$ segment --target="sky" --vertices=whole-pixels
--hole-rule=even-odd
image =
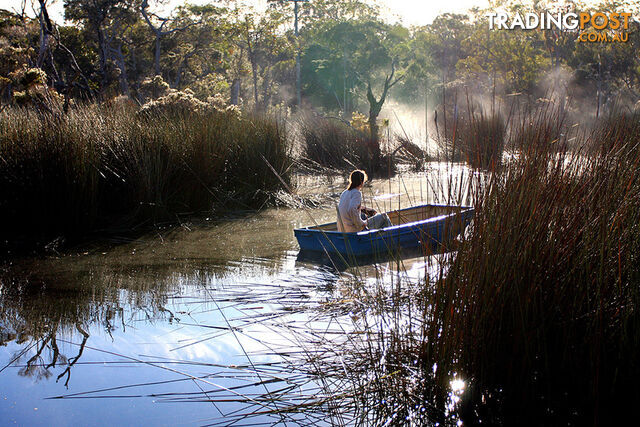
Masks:
[[[439,14],[445,12],[463,12],[468,9],[475,6],[480,7],[484,7],[488,5],[488,0],[449,0],[445,2],[432,2],[425,0],[377,0],[377,2],[390,11],[394,16],[394,20],[400,19],[406,25],[425,25],[431,23],[434,18]],[[63,8],[63,0],[54,0],[52,4],[50,0],[49,13],[56,22],[62,22]],[[0,9],[15,10],[21,10],[22,0],[0,0]],[[245,3],[262,7],[266,4],[266,0],[244,0]],[[169,5],[174,7],[182,3],[180,0],[169,0]],[[189,2],[198,4],[207,3],[207,0],[192,0]],[[26,0],[29,5],[32,1],[37,4],[37,0]],[[33,15],[31,7],[28,7],[29,14]]]

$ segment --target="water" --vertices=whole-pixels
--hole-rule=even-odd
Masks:
[[[337,422],[321,410],[288,411],[285,416],[280,410],[321,398],[327,389],[307,367],[296,368],[296,360],[308,360],[315,338],[343,343],[351,324],[349,310],[338,308],[347,300],[356,275],[361,283],[388,281],[400,274],[418,279],[429,269],[424,259],[407,260],[401,267],[392,263],[338,272],[325,266],[296,261],[298,249],[292,229],[310,224],[310,215],[319,223],[334,221],[335,210],[331,202],[321,209],[282,208],[180,226],[152,233],[134,241],[93,247],[79,252],[45,258],[16,260],[4,267],[0,280],[0,417],[2,424],[35,425],[169,425],[216,424],[231,425],[311,422],[321,425]],[[376,182],[364,192],[369,204],[380,211],[438,198],[437,190],[415,174],[400,179]],[[301,181],[302,195],[322,194],[335,202],[344,184],[309,178]],[[326,317],[327,307],[338,307],[337,314]]]

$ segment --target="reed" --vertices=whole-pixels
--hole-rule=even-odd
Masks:
[[[308,165],[314,166],[318,169],[341,171],[350,170],[356,168],[364,169],[372,175],[381,175],[387,172],[390,167],[393,171],[395,166],[389,166],[389,159],[381,157],[370,139],[369,135],[337,119],[308,115],[301,120],[300,129],[302,144],[302,161]]]
[[[501,165],[507,134],[507,130],[502,113],[494,108],[488,110],[468,97],[465,105],[454,105],[442,120],[442,134],[439,129],[436,140],[439,150],[439,156],[443,162],[465,162],[474,168],[489,170],[497,169]]]
[[[632,130],[640,123],[639,115],[616,115],[598,123],[589,137],[582,141],[581,149],[567,150],[565,140],[556,145],[547,143],[552,136],[544,128],[528,134],[529,147],[481,186],[475,200],[476,216],[470,238],[463,242],[445,277],[436,283],[432,303],[433,311],[426,316],[429,332],[425,341],[426,360],[438,362],[441,376],[460,371],[475,384],[466,413],[468,422],[477,422],[492,411],[483,402],[500,400],[500,410],[505,423],[607,423],[614,419],[620,406],[632,403],[639,396],[632,384],[640,372],[636,363],[640,347],[635,331],[640,325],[638,314],[640,267],[636,258],[640,245],[640,201],[637,196],[640,190],[640,135]],[[562,118],[553,115],[550,122],[558,124]]]
[[[517,150],[528,150],[532,147],[537,147],[541,145],[552,145],[561,141],[568,142],[569,138],[564,134],[567,130],[567,112],[563,105],[559,102],[554,102],[552,94],[549,94],[549,98],[540,99],[533,103],[526,101],[524,104],[515,99],[510,109],[513,116],[513,120],[508,119],[510,125],[510,141],[509,148]]]
[[[234,112],[186,112],[181,114],[139,113],[132,105],[115,103],[111,105],[89,105],[73,109],[64,115],[53,115],[28,109],[8,108],[0,113],[0,217],[4,245],[9,247],[17,243],[29,246],[44,244],[59,236],[77,240],[92,231],[114,228],[122,229],[163,221],[175,221],[176,215],[216,211],[234,208],[253,208],[261,206],[268,198],[269,193],[281,189],[282,184],[273,174],[263,157],[287,180],[291,159],[289,145],[282,126],[273,118],[242,116]]]
[[[340,344],[332,337],[312,342],[313,356],[300,363],[317,374],[338,407],[352,409],[347,418],[363,424],[414,425],[441,423],[528,425],[585,424],[606,425],[634,418],[628,411],[640,397],[635,382],[640,373],[637,361],[640,353],[638,304],[640,300],[640,265],[637,260],[640,247],[640,133],[634,131],[640,122],[639,114],[613,113],[593,125],[580,141],[571,141],[565,132],[552,144],[546,131],[534,132],[530,144],[491,173],[472,173],[467,176],[477,214],[471,227],[452,255],[432,258],[420,283],[399,279],[382,265],[376,281],[355,279],[342,311],[325,313],[336,318],[348,311],[351,321]],[[467,382],[463,393],[451,385],[454,378]],[[402,271],[402,261],[397,259],[395,270]],[[510,123],[521,128],[527,124]]]
[[[489,170],[495,170],[501,165],[506,131],[504,120],[498,113],[488,114],[482,110],[477,111],[469,111],[469,118],[462,123],[458,131],[460,155],[471,167]]]
[[[472,195],[477,214],[468,233],[462,238],[455,253],[426,257],[424,277],[418,282],[404,276],[401,259],[376,267],[376,279],[368,280],[353,270],[336,284],[331,298],[292,305],[288,299],[282,313],[310,313],[312,320],[299,323],[275,315],[278,336],[289,336],[294,349],[281,350],[283,372],[296,374],[291,387],[245,399],[253,405],[257,397],[266,407],[259,410],[284,417],[330,415],[331,422],[344,424],[387,425],[455,424],[460,419],[467,424],[612,424],[619,418],[632,418],[619,408],[632,408],[639,396],[634,383],[639,373],[637,362],[640,352],[638,304],[640,276],[640,198],[640,134],[634,131],[640,122],[639,115],[613,113],[595,125],[581,140],[570,143],[566,133],[551,145],[545,132],[492,172],[473,171],[456,181],[469,183],[467,190]],[[253,284],[230,299],[266,303],[278,298],[283,288],[300,289],[301,283],[269,285],[274,290],[256,292]],[[461,200],[461,188],[448,185],[451,204]],[[458,378],[467,381],[464,393],[453,390],[451,380]],[[251,362],[252,371],[273,375],[274,366],[262,367]],[[263,315],[246,316],[241,321],[265,322]],[[313,396],[300,396],[302,389],[315,391]],[[212,401],[205,393],[192,398]],[[309,292],[315,292],[317,284],[307,283]],[[451,173],[441,179],[452,182]]]

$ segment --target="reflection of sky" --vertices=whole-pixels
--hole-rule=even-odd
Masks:
[[[235,392],[254,397],[286,386],[283,381],[252,387],[258,380],[272,380],[275,375],[289,381],[303,398],[313,395],[315,384],[281,364],[281,354],[293,356],[321,334],[332,343],[342,341],[347,324],[328,324],[318,314],[325,305],[338,308],[339,315],[350,316],[339,307],[351,299],[350,286],[354,278],[363,278],[371,286],[392,286],[400,278],[412,282],[432,274],[439,260],[409,259],[399,266],[393,263],[361,267],[338,274],[318,265],[296,262],[297,249],[292,228],[308,224],[307,211],[287,209],[270,209],[259,214],[188,229],[179,229],[91,253],[25,262],[23,268],[32,276],[41,274],[46,285],[43,293],[24,296],[2,308],[18,314],[27,329],[23,335],[29,339],[29,327],[44,332],[50,325],[31,323],[61,318],[55,308],[65,311],[63,325],[57,332],[59,351],[73,361],[83,337],[72,319],[76,312],[89,336],[82,356],[70,370],[69,389],[65,388],[66,377],[55,380],[67,367],[61,362],[42,379],[19,375],[26,361],[36,353],[29,340],[0,347],[0,370],[24,349],[29,349],[17,362],[0,372],[0,417],[6,424],[37,425],[138,425],[142,416],[146,424],[162,425],[205,424],[237,410],[254,411],[265,408],[234,401],[216,403],[185,401],[202,398],[203,389],[214,400],[239,400],[227,387],[248,386]],[[405,174],[404,178],[373,182],[365,190],[365,200],[374,200],[377,195],[394,193],[402,195],[377,200],[381,208],[437,199],[437,192],[419,175]],[[333,187],[306,185],[299,190],[306,194],[324,192],[338,196],[343,184],[340,179]],[[332,220],[333,208],[312,209],[311,213],[320,222]],[[44,349],[41,362],[47,365],[51,360],[51,349]],[[100,313],[94,317],[83,315],[84,311]],[[103,317],[108,311],[113,312],[107,323]],[[269,422],[281,420],[263,416]],[[434,174],[447,173],[435,168]],[[66,398],[46,400],[60,395]]]
[[[309,325],[309,317],[300,311],[315,307],[331,295],[331,291],[317,290],[319,284],[327,284],[326,279],[335,281],[337,276],[314,266],[296,266],[295,251],[285,251],[280,260],[244,258],[228,263],[225,275],[217,268],[206,274],[170,274],[173,285],[163,290],[168,294],[162,311],[144,310],[131,304],[147,299],[136,289],[123,289],[116,293],[122,312],[110,321],[109,332],[102,321],[83,327],[90,335],[80,360],[72,367],[68,390],[64,387],[65,377],[56,382],[56,378],[67,367],[61,363],[49,370],[50,378],[37,380],[17,374],[35,351],[33,347],[18,362],[1,373],[0,414],[1,419],[28,425],[137,424],[138,417],[144,416],[146,422],[162,425],[197,424],[240,409],[258,410],[263,408],[233,402],[213,404],[172,402],[168,400],[185,398],[179,394],[216,390],[219,398],[239,398],[225,388],[271,379],[266,363],[283,361],[277,354],[297,347],[299,337],[288,333],[292,325]],[[78,353],[83,336],[72,326],[57,336],[59,351],[70,359]],[[12,342],[0,349],[0,364],[5,365],[30,344]],[[129,273],[105,281],[123,285],[145,279],[145,269],[139,273]],[[240,390],[240,394],[264,394],[264,385]],[[51,361],[51,350],[43,351],[42,365]],[[63,399],[45,400],[60,395],[71,395]],[[279,382],[267,387],[281,388],[284,383]],[[96,267],[90,260],[79,265]],[[147,384],[135,387],[122,387],[136,384]],[[252,364],[261,374],[255,375]],[[139,250],[138,255],[143,259],[145,254]],[[287,378],[287,372],[277,374]],[[204,378],[196,382],[191,377]],[[272,417],[262,417],[273,423]],[[172,381],[162,384],[146,383]],[[126,250],[116,247],[115,252]]]
[[[203,300],[201,288],[183,285],[165,307],[180,318],[169,323],[165,318],[148,319],[128,307],[124,310],[125,326],[114,321],[110,335],[99,323],[86,329],[90,336],[82,357],[72,369],[68,391],[64,386],[65,377],[56,383],[55,378],[65,369],[64,365],[51,369],[52,377],[35,382],[31,378],[17,375],[20,367],[11,366],[2,373],[2,390],[0,394],[0,412],[2,419],[24,425],[133,424],[142,415],[147,423],[162,425],[193,424],[208,418],[219,418],[220,414],[213,405],[168,403],[163,400],[175,398],[177,393],[197,393],[202,391],[189,376],[199,377],[214,374],[198,384],[205,390],[218,390],[227,395],[223,388],[259,380],[257,376],[246,371],[249,367],[245,351],[253,364],[282,360],[272,352],[291,345],[291,338],[283,335],[286,329],[279,326],[280,318],[254,323],[254,315],[276,313],[277,305],[259,300],[247,300],[246,304],[227,302],[214,303]],[[82,336],[78,333],[58,338],[60,352],[71,358],[78,352]],[[181,380],[167,384],[149,385],[84,394],[75,399],[43,400],[48,397],[87,392],[121,386],[163,381]],[[24,344],[11,343],[0,350],[0,363],[5,364],[24,348]],[[218,406],[225,414],[244,405],[232,403]],[[210,297],[226,299],[225,290],[211,290]],[[256,282],[278,281],[276,274],[271,277],[256,277]],[[50,352],[44,350],[44,364],[50,363]],[[222,366],[205,366],[184,363],[190,361]],[[35,351],[31,351],[21,358],[21,366]],[[301,317],[293,311],[287,323]],[[265,392],[259,387],[255,391],[253,387],[241,392]],[[237,329],[234,334],[225,329],[229,324]],[[261,286],[254,282],[253,290]],[[218,283],[221,288],[230,284]],[[311,293],[308,300],[315,301]]]

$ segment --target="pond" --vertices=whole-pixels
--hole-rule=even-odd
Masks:
[[[312,405],[337,386],[324,384],[309,366],[317,341],[343,344],[353,323],[349,307],[352,286],[392,282],[400,275],[416,282],[428,272],[430,261],[421,258],[338,271],[328,266],[299,260],[293,229],[310,224],[310,216],[319,223],[334,221],[335,205],[345,182],[300,176],[298,186],[303,197],[321,193],[326,199],[321,207],[274,208],[222,218],[204,220],[160,230],[137,239],[100,244],[60,255],[13,260],[4,265],[0,281],[0,415],[5,424],[34,425],[126,425],[143,423],[157,425],[235,425],[315,423],[320,425],[344,422],[348,414],[341,421],[330,418],[341,411],[325,411],[330,404]],[[442,201],[443,189],[430,184],[423,176],[406,173],[394,179],[375,181],[365,191],[365,201],[380,211],[428,201]]]

